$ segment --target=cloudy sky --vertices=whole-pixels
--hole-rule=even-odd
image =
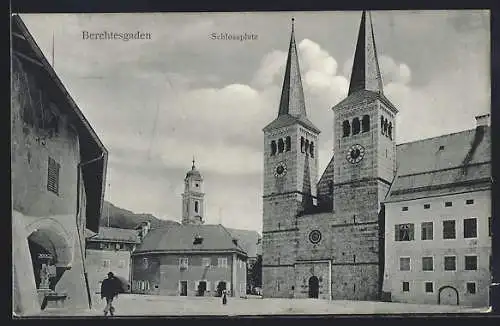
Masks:
[[[121,207],[137,212],[149,212],[160,218],[180,221],[183,180],[194,155],[205,180],[207,223],[222,223],[227,226],[262,231],[262,167],[263,127],[277,115],[281,87],[290,34],[290,18],[295,17],[296,34],[308,116],[322,131],[320,142],[320,167],[322,172],[332,155],[333,139],[333,115],[330,108],[346,95],[361,12],[277,12],[273,13],[107,14],[35,14],[21,16],[47,58],[52,61],[52,40],[54,35],[54,65],[56,71],[109,151],[107,200]],[[399,108],[397,143],[410,141],[473,128],[476,123],[473,116],[490,111],[489,13],[485,11],[391,11],[372,13],[377,47],[387,97]],[[151,40],[83,40],[83,31],[92,32],[150,32]],[[244,41],[213,40],[211,33],[227,33],[235,34],[254,34],[257,39]]]

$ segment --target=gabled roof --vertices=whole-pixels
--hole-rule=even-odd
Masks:
[[[139,244],[140,242],[137,230],[106,227],[101,226],[98,233],[94,236],[87,240],[90,241],[102,242],[107,241],[113,242],[134,243]]]
[[[23,68],[35,77],[37,84],[43,87],[62,114],[68,115],[69,122],[77,129],[80,148],[80,159],[82,163],[92,161],[92,163],[84,164],[82,168],[84,183],[87,190],[87,223],[86,227],[94,232],[98,232],[103,203],[108,153],[105,147],[53,69],[45,57],[20,17],[12,14],[11,24],[12,42],[12,54],[22,62]]]
[[[435,195],[447,194],[467,189],[488,189],[491,185],[491,127],[480,127],[478,128],[403,144],[397,145],[397,174],[385,202],[408,200]]]
[[[257,255],[261,254],[261,247],[259,239],[261,239],[260,234],[256,231],[237,229],[226,228],[232,235],[234,237],[238,239],[238,245],[246,252],[248,257],[253,258],[257,257]]]
[[[333,106],[333,110],[341,109],[347,106],[352,105],[358,104],[361,102],[369,103],[374,101],[379,100],[386,105],[386,107],[396,114],[398,111],[392,103],[384,94],[375,92],[368,90],[360,90],[356,92],[351,94],[340,102]]]
[[[295,117],[288,114],[284,114],[279,116],[265,127],[264,126],[263,131],[266,131],[274,129],[278,129],[284,127],[290,126],[295,124],[299,124],[318,134],[321,132],[306,116]]]
[[[167,229],[162,228],[154,229],[148,232],[141,245],[136,248],[134,254],[157,252],[179,252],[183,253],[198,252],[231,252],[246,256],[245,250],[233,241],[233,235],[221,225],[191,225],[190,224],[173,226]],[[203,239],[201,244],[194,244],[194,240],[197,235]]]

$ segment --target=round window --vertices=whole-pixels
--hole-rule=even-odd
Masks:
[[[314,230],[310,232],[309,237],[309,241],[314,244],[316,244],[320,242],[322,237],[321,232],[318,230]]]

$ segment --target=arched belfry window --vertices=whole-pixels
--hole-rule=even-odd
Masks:
[[[288,136],[286,138],[285,144],[286,142],[286,150],[287,152],[291,150],[291,138],[292,137]]]
[[[381,134],[384,134],[384,128],[383,130],[384,124],[384,118],[385,117],[381,116],[381,122],[380,126]]]
[[[305,143],[304,137],[301,137],[301,152],[304,153]]]
[[[346,137],[350,135],[350,122],[348,120],[344,120],[346,121],[343,121],[343,137]]]
[[[368,132],[370,129],[370,116],[368,115],[364,115],[362,119],[362,132]]]
[[[305,152],[306,154],[309,150],[309,140],[306,140],[305,143]]]
[[[357,117],[353,119],[352,126],[352,134],[354,135],[359,134],[360,130],[360,124],[359,117],[358,119]]]
[[[277,151],[277,148],[276,141],[272,140],[274,141],[271,141],[271,155],[275,155]]]
[[[314,155],[314,143],[315,142],[311,141],[309,147],[310,151],[310,155],[313,159]]]
[[[284,143],[283,139],[280,138],[278,141],[278,153],[282,153],[284,150]]]
[[[388,126],[388,135],[391,140],[392,140],[392,122],[390,122]]]
[[[198,213],[199,211],[199,202],[197,201],[195,201],[195,208],[194,206],[195,210],[195,213]]]
[[[387,135],[388,129],[388,123],[387,119],[384,119],[383,127],[383,131],[385,135]]]

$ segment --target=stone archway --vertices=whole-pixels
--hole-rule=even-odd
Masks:
[[[319,296],[319,279],[315,276],[311,276],[309,279],[309,298],[318,298]]]
[[[451,286],[442,286],[438,291],[438,304],[443,305],[459,305],[459,294],[457,289]]]

